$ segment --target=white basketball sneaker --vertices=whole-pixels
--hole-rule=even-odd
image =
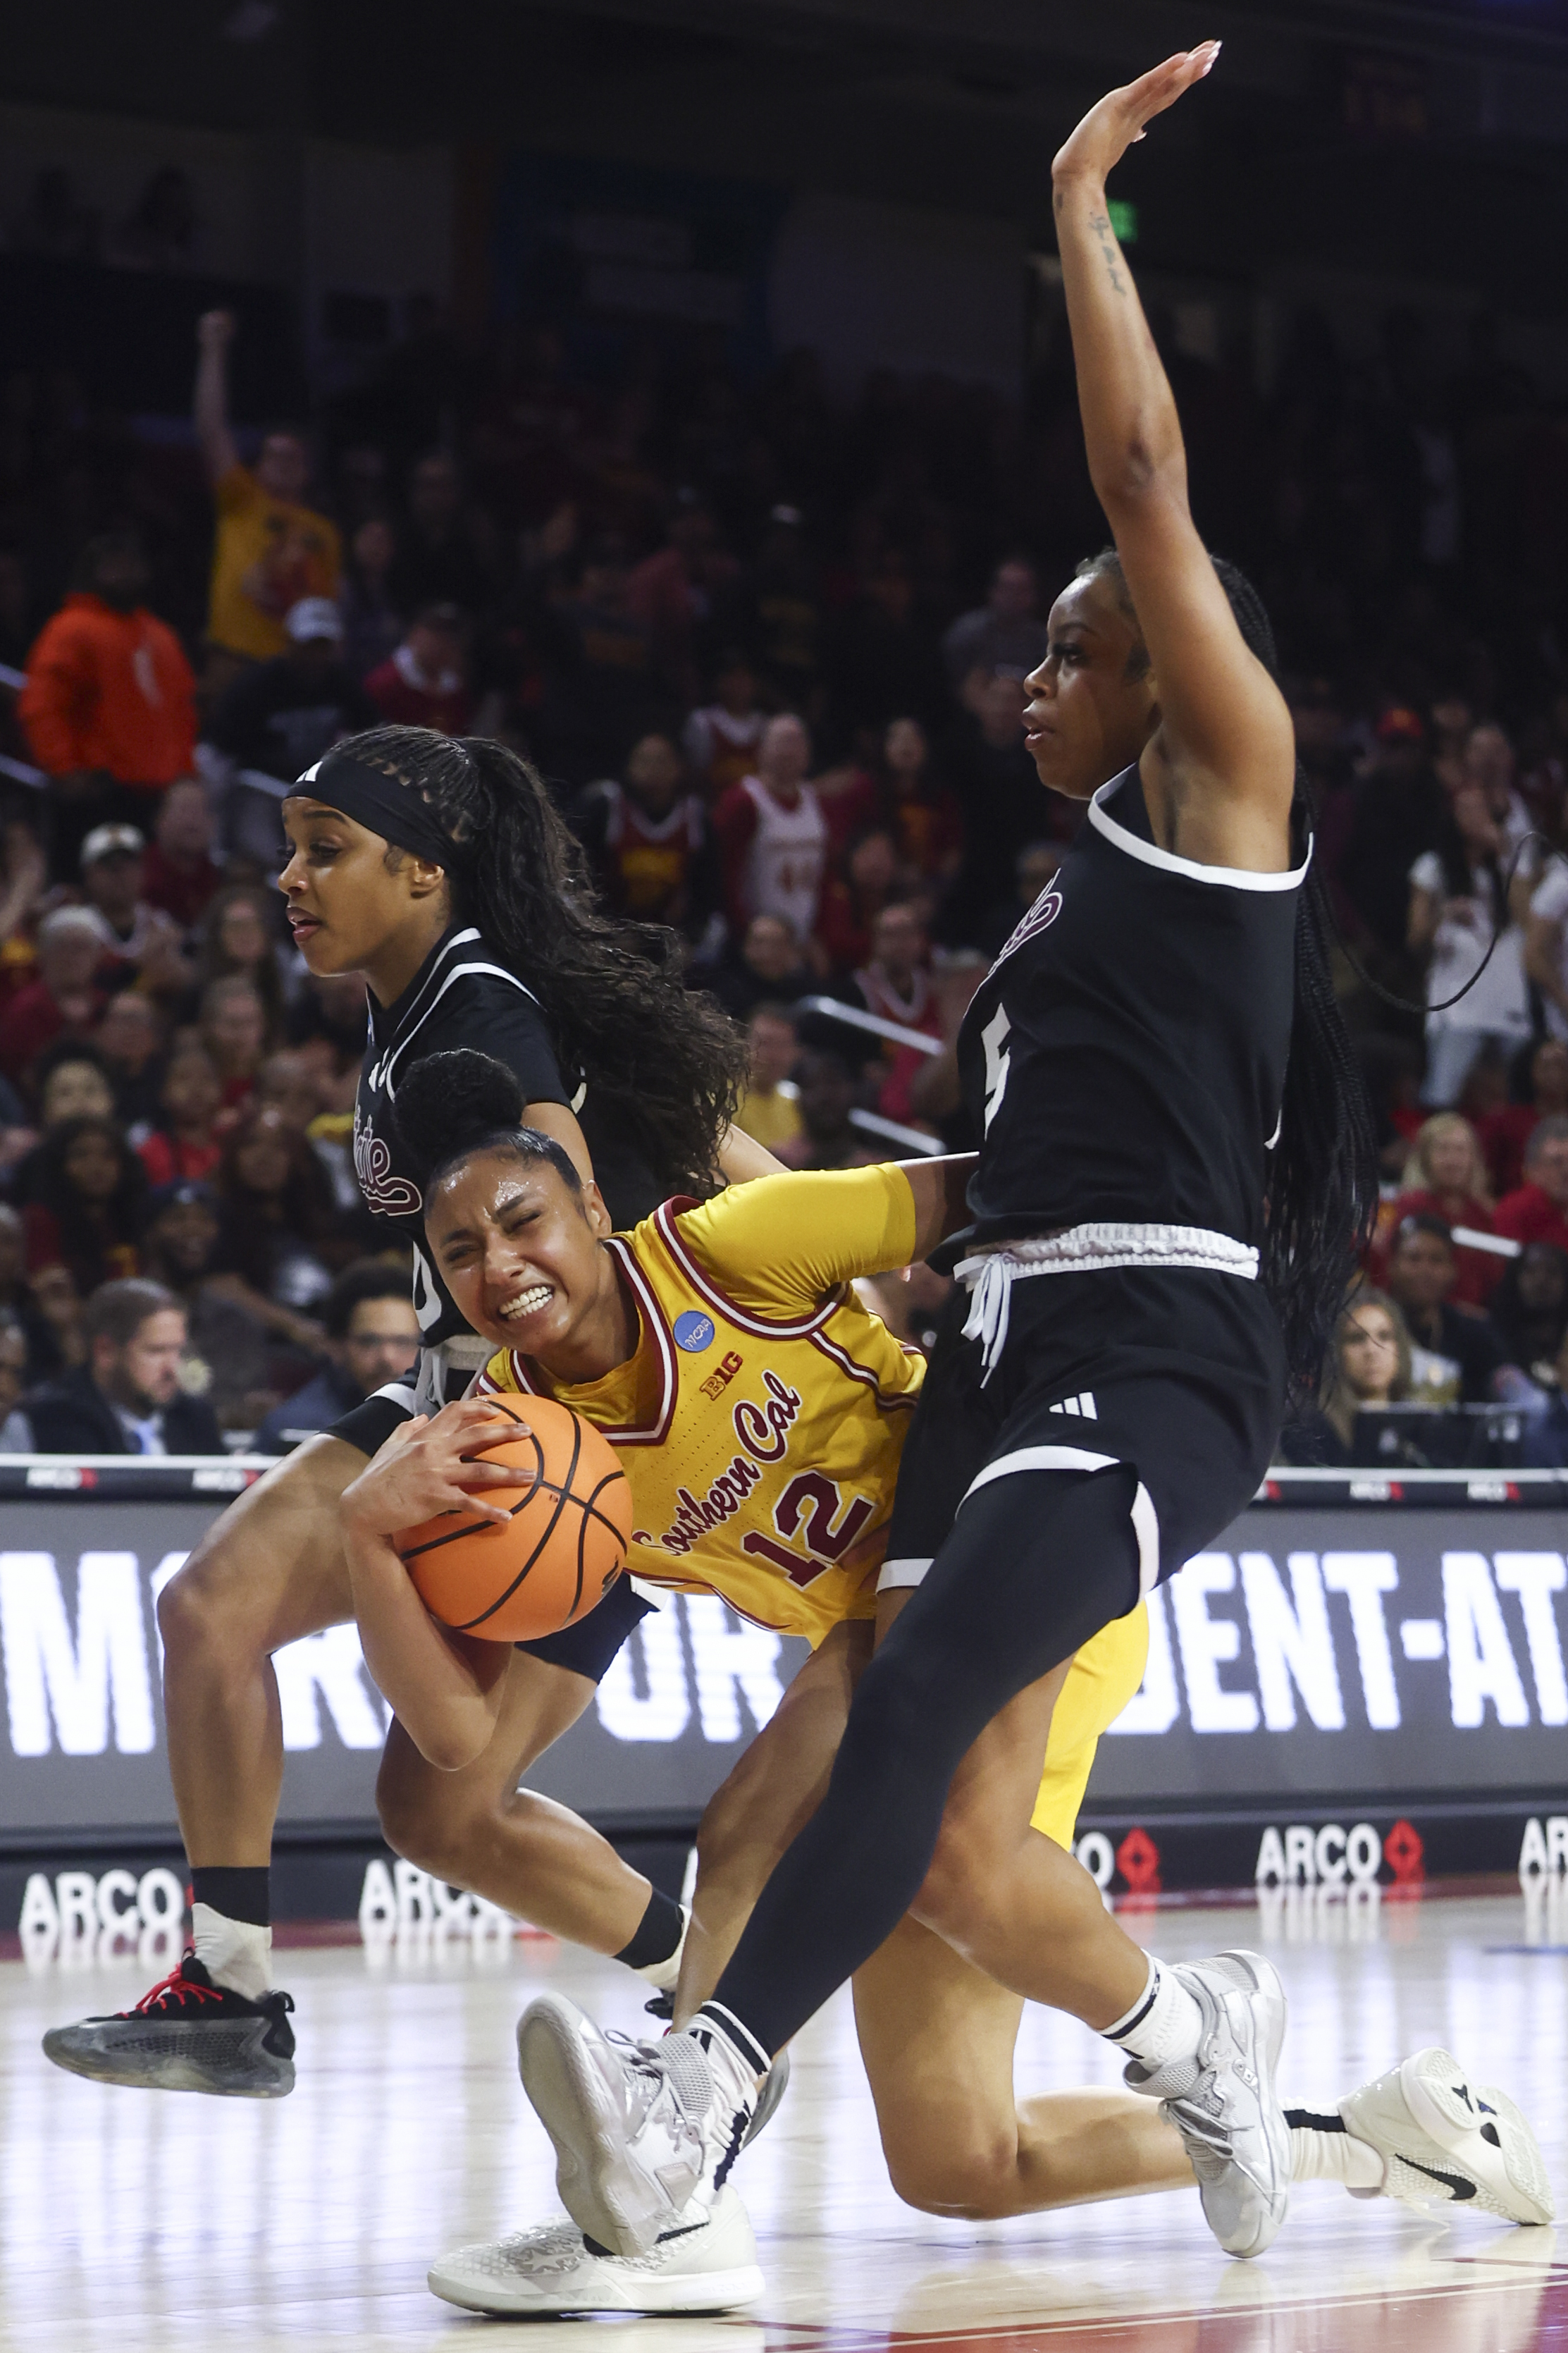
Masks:
[[[1346,2129],[1379,2152],[1385,2168],[1382,2193],[1411,2206],[1464,2205],[1521,2225],[1548,2225],[1554,2218],[1554,2200],[1542,2152],[1527,2122],[1511,2101],[1495,2087],[1477,2085],[1449,2052],[1431,2047],[1418,2052],[1337,2105]]]
[[[1261,1956],[1236,1950],[1195,1964],[1175,1966],[1174,1974],[1198,2004],[1203,2028],[1195,2054],[1169,2060],[1155,2071],[1131,2060],[1123,2073],[1128,2085],[1157,2099],[1180,2135],[1197,2179],[1205,2219],[1225,2251],[1240,2258],[1253,2257],[1266,2251],[1286,2218],[1292,2168],[1290,2136],[1273,2083],[1286,2023],[1286,2000],[1278,1974]]]
[[[496,2242],[458,2248],[434,2264],[427,2283],[436,2295],[464,2309],[494,2316],[547,2316],[585,2312],[621,2312],[658,2315],[724,2312],[756,2302],[764,2289],[747,2211],[732,2189],[723,2189],[707,2211],[698,2210],[658,2238],[646,2255],[617,2257],[590,2248],[575,2223],[558,2220]]]
[[[567,2211],[587,2237],[620,2257],[646,2254],[664,2232],[691,2221],[689,2207],[710,2208],[752,2120],[758,2101],[752,2078],[742,2080],[739,2063],[715,2052],[716,2064],[689,2032],[645,2044],[603,2031],[564,1997],[547,1993],[529,2004],[517,2027],[520,2072],[525,2091],[556,2149],[558,2189]]]

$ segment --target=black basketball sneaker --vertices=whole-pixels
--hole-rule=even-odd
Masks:
[[[43,2039],[44,2054],[60,2068],[94,2080],[135,2086],[257,2098],[277,2098],[294,2088],[294,2036],[286,2016],[294,2007],[287,1992],[270,1991],[256,2002],[214,1983],[204,1965],[188,1950],[176,1968],[130,2010],[49,2031]]]

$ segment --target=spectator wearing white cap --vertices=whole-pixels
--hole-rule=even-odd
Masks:
[[[134,983],[152,995],[169,995],[188,987],[191,976],[181,951],[181,931],[171,917],[144,899],[145,840],[138,828],[128,824],[110,823],[98,826],[83,842],[80,860],[82,889],[103,953],[97,976],[100,983],[110,988]]]
[[[281,796],[247,780],[253,776],[287,787],[342,737],[377,723],[377,712],[343,660],[343,626],[337,605],[324,597],[307,597],[290,607],[284,624],[287,651],[242,673],[218,700],[205,731],[205,741],[226,763],[229,783],[225,826],[231,847],[264,860],[274,856],[282,839],[277,807]]]

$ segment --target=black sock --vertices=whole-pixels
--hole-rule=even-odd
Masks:
[[[653,1886],[644,1915],[631,1941],[612,1957],[637,1970],[668,1959],[678,1948],[683,1930],[683,1915],[680,1905]]]
[[[205,1904],[229,1920],[264,1926],[270,1926],[269,1869],[266,1867],[193,1866],[191,1873],[191,1901]]]
[[[1291,2109],[1284,2112],[1286,2123],[1290,2129],[1307,2129],[1323,2132],[1347,2132],[1347,2126],[1339,2115],[1321,2115],[1303,2109]]]

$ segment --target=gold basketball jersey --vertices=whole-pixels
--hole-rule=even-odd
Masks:
[[[635,1356],[596,1382],[555,1387],[532,1362],[503,1350],[489,1361],[478,1390],[554,1395],[602,1430],[619,1454],[632,1488],[636,1518],[626,1567],[637,1578],[681,1590],[715,1591],[752,1621],[816,1642],[843,1618],[872,1618],[903,1440],[925,1368],[919,1354],[899,1343],[847,1286],[854,1276],[906,1265],[916,1243],[910,1183],[895,1166],[847,1171],[790,1174],[734,1187],[707,1204],[671,1202],[610,1244],[637,1310],[640,1330]]]

